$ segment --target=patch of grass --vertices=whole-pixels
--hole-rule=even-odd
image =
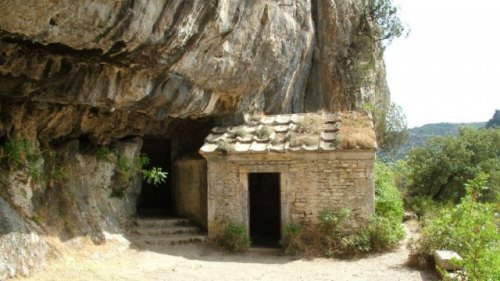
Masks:
[[[255,134],[258,138],[263,139],[268,139],[273,133],[274,132],[272,127],[265,125],[264,125],[255,130]]]
[[[245,137],[249,134],[248,133],[244,128],[238,128],[235,133],[236,137],[244,138]]]
[[[341,114],[341,126],[338,135],[339,135],[338,142],[343,149],[361,149],[374,148],[376,145],[376,139],[374,131],[372,127],[371,122],[367,116],[356,115],[354,114]]]
[[[218,150],[222,152],[227,154],[228,153],[234,152],[234,145],[225,140],[219,140],[217,143],[218,146],[217,149]]]
[[[98,160],[112,162],[113,160],[112,155],[113,157],[113,152],[109,147],[105,146],[99,146],[96,151],[96,156]]]
[[[324,121],[323,113],[319,113],[315,114],[311,114],[305,115],[301,121],[297,123],[297,125],[294,130],[290,131],[287,137],[290,146],[294,147],[303,145],[310,146],[319,144],[320,139],[320,135],[324,127],[325,119]]]
[[[32,143],[24,139],[20,140],[15,140],[8,138],[6,142],[2,145],[3,151],[3,156],[2,160],[12,169],[20,169],[25,167],[30,164],[35,163],[39,160],[41,156],[39,152]]]

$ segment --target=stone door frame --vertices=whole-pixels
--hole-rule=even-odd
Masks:
[[[284,227],[291,222],[290,206],[291,202],[288,180],[289,176],[289,165],[280,164],[266,165],[239,165],[239,178],[240,194],[245,197],[240,202],[247,205],[240,208],[245,212],[242,214],[243,218],[243,224],[246,228],[248,237],[250,234],[250,218],[249,220],[250,212],[249,179],[249,173],[279,173],[280,181],[280,222],[281,220],[280,230],[281,240],[283,236]]]

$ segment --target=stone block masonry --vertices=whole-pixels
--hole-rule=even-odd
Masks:
[[[358,151],[349,151],[298,153],[236,154],[224,156],[208,156],[208,203],[208,229],[210,237],[215,235],[214,221],[228,221],[249,227],[248,173],[280,173],[281,215],[281,227],[293,222],[308,225],[318,224],[320,212],[325,209],[336,210],[348,207],[352,212],[346,226],[348,231],[363,227],[374,213],[374,198],[373,165],[375,154],[373,150],[362,150]]]

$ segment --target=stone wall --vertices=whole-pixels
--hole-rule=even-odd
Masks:
[[[216,221],[230,221],[248,226],[248,173],[255,173],[276,172],[280,173],[281,213],[282,227],[291,222],[296,222],[308,225],[317,223],[319,213],[324,209],[336,210],[347,207],[353,211],[348,223],[349,228],[354,229],[362,226],[374,212],[374,198],[373,165],[375,155],[374,151],[354,151],[352,152],[303,153],[291,153],[245,154],[208,156],[208,228],[210,236],[216,235]]]
[[[206,171],[207,167],[206,160],[199,157],[183,157],[175,161],[174,172],[174,179],[175,183],[173,192],[174,194],[175,214],[189,218],[196,223],[207,228],[207,178]]]

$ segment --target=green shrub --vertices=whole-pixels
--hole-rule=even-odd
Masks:
[[[222,232],[218,238],[216,239],[219,246],[228,251],[233,252],[243,252],[247,250],[250,246],[250,240],[247,234],[246,228],[244,226],[237,224],[230,223],[224,225]]]
[[[373,219],[368,226],[367,234],[369,238],[369,243],[372,250],[378,252],[386,250],[392,249],[398,246],[400,241],[404,238],[404,231],[400,224],[401,223],[396,223],[388,217],[384,217],[377,215]]]
[[[395,174],[390,166],[381,162],[376,162],[374,167],[375,177],[375,198],[376,204],[375,208],[377,216],[388,218],[391,223],[395,223],[399,225],[402,221],[404,214],[403,202],[400,193],[395,184]]]
[[[291,223],[284,227],[283,235],[283,240],[281,241],[281,245],[283,249],[285,254],[290,255],[295,255],[304,252],[306,246],[302,240],[303,238],[302,236],[303,226],[299,224],[295,223]]]
[[[412,243],[410,260],[411,264],[419,264],[428,260],[435,250],[442,249],[453,250],[463,257],[462,265],[468,280],[500,280],[500,260],[499,256],[500,248],[499,219],[494,215],[498,213],[498,206],[488,203],[482,203],[477,201],[486,187],[487,175],[480,173],[477,177],[466,184],[466,194],[458,205],[451,208],[443,208],[434,219],[430,221],[422,230],[422,237],[417,241]]]

